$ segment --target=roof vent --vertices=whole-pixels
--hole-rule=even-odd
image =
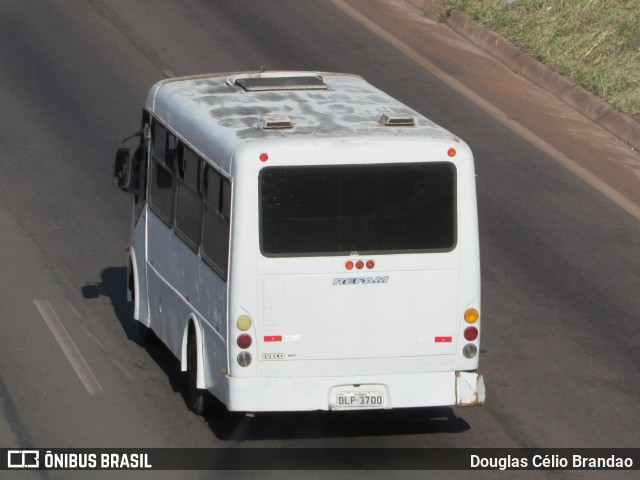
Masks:
[[[383,114],[378,121],[381,125],[388,126],[415,126],[415,120],[413,116],[400,114]]]
[[[293,128],[293,124],[288,116],[280,115],[271,115],[262,117],[259,124],[260,128],[264,130],[283,129],[288,129]]]
[[[238,76],[233,82],[247,92],[274,91],[301,90],[327,90],[328,88],[321,75],[299,75],[297,76]]]

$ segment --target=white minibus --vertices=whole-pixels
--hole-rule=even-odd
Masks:
[[[209,392],[233,412],[383,409],[483,404],[485,397],[484,379],[478,372],[481,315],[479,246],[474,165],[471,150],[457,137],[355,75],[282,71],[206,75],[164,80],[153,86],[147,97],[137,149],[119,148],[114,169],[114,185],[134,194],[129,251],[129,288],[143,339],[153,332],[177,358],[189,381],[189,407],[197,413],[206,411]]]

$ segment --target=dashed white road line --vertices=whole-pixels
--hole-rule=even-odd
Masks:
[[[103,391],[102,387],[84,358],[77,347],[48,300],[32,300],[56,340],[79,378],[90,395],[95,395]]]

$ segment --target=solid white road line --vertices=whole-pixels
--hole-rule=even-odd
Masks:
[[[469,88],[399,39],[373,22],[342,0],[330,0],[333,4],[355,20],[402,52],[426,70],[443,81],[449,86],[472,102],[508,128],[541,150],[552,158],[637,219],[640,220],[640,206],[602,180],[591,173],[566,155],[555,148]]]
[[[102,387],[95,376],[84,358],[78,349],[48,300],[33,300],[36,307],[64,353],[73,368],[89,394],[94,395],[103,391]]]

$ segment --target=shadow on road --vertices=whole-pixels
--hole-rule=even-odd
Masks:
[[[447,407],[406,409],[385,411],[376,410],[349,412],[309,412],[259,413],[254,417],[229,412],[211,396],[212,413],[205,418],[214,435],[222,441],[242,442],[255,440],[337,438],[449,433],[460,433],[470,429],[469,423],[455,415],[453,409]],[[154,336],[144,344],[133,316],[132,302],[127,300],[127,267],[111,267],[101,271],[101,283],[91,283],[82,287],[82,295],[87,299],[105,296],[109,298],[115,314],[128,338],[142,346],[167,376],[171,388],[185,399],[185,414],[189,414],[187,407],[188,388],[184,373],[180,371],[180,363],[166,346]]]
[[[220,410],[206,418],[212,431],[220,440],[239,442],[255,440],[369,437],[444,433],[460,433],[470,428],[468,423],[455,415],[452,409],[447,407],[438,408],[421,408],[385,411],[381,410],[346,412],[298,412],[276,413],[259,413],[253,418],[244,415]]]
[[[128,339],[136,343],[145,349],[167,376],[174,392],[179,392],[186,399],[186,387],[179,363],[170,351],[154,335],[148,342],[143,342],[137,323],[133,318],[133,303],[127,299],[127,277],[128,273],[126,267],[110,267],[101,271],[101,283],[89,283],[80,288],[84,299],[93,299],[103,295],[109,298],[115,315]]]
[[[126,334],[128,339],[138,342],[139,338],[138,331],[136,323],[133,319],[133,304],[127,298],[127,267],[110,267],[105,269],[101,273],[101,283],[88,283],[81,287],[82,296],[86,299],[94,299],[103,296],[109,298],[115,315]]]

